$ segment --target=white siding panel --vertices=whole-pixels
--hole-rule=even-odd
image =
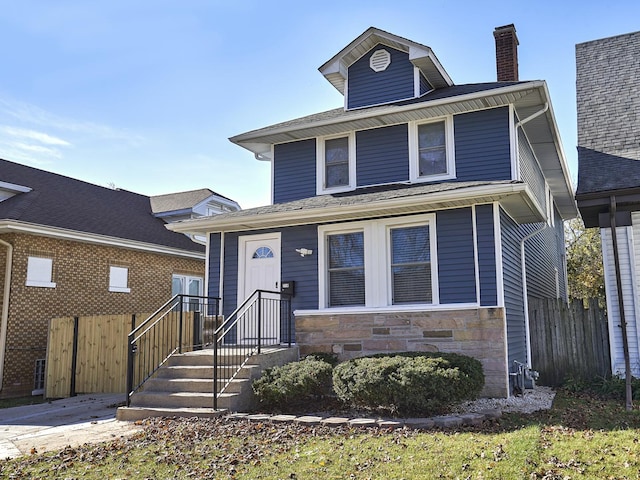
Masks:
[[[627,325],[631,369],[634,376],[640,376],[640,354],[638,334],[638,306],[636,301],[638,288],[636,270],[637,261],[633,246],[633,238],[640,238],[640,230],[635,236],[632,227],[617,227],[617,234],[624,308]],[[615,271],[615,263],[613,253],[611,229],[601,229],[605,278],[605,282],[611,351],[612,373],[623,373],[625,372],[622,337]]]

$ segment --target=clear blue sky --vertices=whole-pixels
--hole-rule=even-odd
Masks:
[[[90,1],[73,0],[4,2],[0,15],[0,157],[105,186],[111,185],[149,195],[207,187],[238,201],[245,208],[269,203],[269,165],[255,160],[249,152],[228,142],[228,137],[285,120],[341,106],[343,98],[316,69],[367,28],[372,25],[431,47],[456,84],[495,81],[493,28],[514,22],[519,40],[520,80],[546,79],[573,179],[576,175],[575,43],[640,30],[640,4],[639,0],[583,1],[403,1],[325,1],[111,0]]]

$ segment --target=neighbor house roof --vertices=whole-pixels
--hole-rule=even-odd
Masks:
[[[123,245],[153,248],[169,253],[181,251],[201,258],[204,247],[191,241],[187,236],[166,230],[164,221],[153,216],[149,197],[128,191],[106,188],[57,174],[0,159],[0,182],[26,187],[31,190],[16,193],[0,203],[0,233],[12,231],[28,231],[34,233],[58,235],[90,241],[119,242]]]
[[[150,197],[151,207],[153,214],[164,212],[180,210],[192,208],[200,203],[214,195],[214,192],[207,188],[195,190],[154,196]]]

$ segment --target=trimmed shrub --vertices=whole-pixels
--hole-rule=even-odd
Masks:
[[[467,356],[450,353],[430,353],[405,352],[397,354],[383,354],[357,358],[343,363],[334,368],[333,379],[334,391],[342,401],[355,407],[389,410],[399,414],[436,414],[446,411],[451,405],[476,398],[484,384],[484,376],[482,366],[478,360]]]
[[[305,360],[312,359],[316,360],[323,361],[329,364],[334,368],[339,362],[337,354],[333,353],[321,352],[315,352],[307,355],[302,359]]]
[[[267,408],[275,408],[284,409],[305,402],[311,397],[319,397],[331,393],[332,372],[333,368],[329,363],[310,357],[308,357],[298,362],[293,362],[280,367],[274,367],[266,370],[260,378],[253,381],[252,387],[261,405]]]

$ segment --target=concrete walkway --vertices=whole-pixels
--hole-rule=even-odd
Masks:
[[[66,447],[112,440],[122,436],[129,435],[143,428],[133,423],[115,420],[117,406],[123,402],[125,394],[90,394],[34,405],[0,409],[0,459],[12,458],[22,455],[60,449]]]

